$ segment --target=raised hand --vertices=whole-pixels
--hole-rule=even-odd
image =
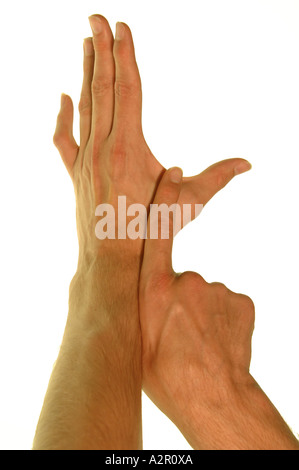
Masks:
[[[106,19],[99,15],[94,15],[89,19],[93,30],[93,39],[87,38],[84,42],[84,74],[81,97],[79,105],[80,119],[80,148],[75,142],[72,131],[73,121],[73,105],[70,96],[63,95],[54,141],[73,180],[76,194],[79,243],[82,248],[88,246],[91,251],[97,251],[100,245],[94,236],[95,216],[95,207],[101,203],[109,203],[116,206],[117,195],[126,195],[129,204],[140,203],[148,207],[153,198],[157,185],[165,170],[152,154],[143,135],[141,119],[142,109],[142,97],[141,82],[135,57],[132,35],[128,26],[122,22],[117,24],[115,39]],[[235,175],[248,170],[251,166],[246,160],[235,158],[216,163],[197,176],[184,178],[179,201],[179,205],[188,204],[206,204],[210,198],[228,183]],[[137,241],[134,246],[140,254],[143,243]],[[193,209],[192,217],[196,216]]]

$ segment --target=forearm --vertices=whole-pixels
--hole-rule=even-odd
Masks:
[[[194,449],[227,450],[299,450],[299,443],[272,403],[251,377],[247,386],[233,386],[217,393],[212,392],[213,401],[208,400],[201,403],[199,398],[197,406],[192,405],[187,412],[187,417],[190,410],[189,419],[185,419],[181,424],[181,429]]]
[[[137,282],[139,269],[138,260],[118,260],[118,266],[115,266],[113,257],[103,256],[93,265],[79,270],[71,284],[70,291],[69,314],[61,349],[52,374],[38,425],[34,442],[34,449],[141,449],[141,344],[138,313]]]

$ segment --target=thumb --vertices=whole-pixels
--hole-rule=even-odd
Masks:
[[[145,243],[142,272],[147,278],[153,274],[162,273],[172,273],[172,263],[171,259],[173,242],[173,229],[175,212],[180,209],[177,203],[180,193],[182,182],[182,169],[174,167],[165,172],[157,189],[153,204],[150,205],[150,211],[147,228],[147,239]]]
[[[79,148],[73,136],[73,113],[74,113],[72,100],[69,96],[62,94],[61,97],[61,106],[60,111],[57,118],[57,123],[55,132],[53,138],[54,145],[56,146],[67,169],[70,174],[72,173],[72,169],[78,153]]]
[[[227,185],[234,177],[251,169],[251,164],[246,160],[238,158],[232,158],[215,163],[200,174],[189,178],[184,178],[184,184],[180,198],[180,202],[185,203],[199,203],[205,205],[213,196]]]

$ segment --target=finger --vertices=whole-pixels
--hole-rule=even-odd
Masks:
[[[72,177],[72,172],[73,166],[77,157],[78,152],[79,148],[73,136],[73,115],[74,111],[73,104],[71,98],[67,95],[61,94],[61,106],[60,111],[57,118],[57,123],[55,132],[53,138],[54,145],[56,146],[69,173]]]
[[[225,187],[234,177],[251,169],[251,164],[247,160],[241,159],[229,159],[214,164],[201,173],[199,180],[199,182],[202,187],[202,195],[201,195],[204,205],[219,191]]]
[[[94,71],[92,83],[92,133],[97,136],[98,141],[105,139],[110,133],[112,125],[114,108],[114,91],[115,69],[113,54],[113,46],[114,38],[108,22],[102,15],[92,15],[89,19],[93,34],[93,42],[95,53]]]
[[[91,128],[92,108],[92,103],[91,86],[93,77],[94,65],[94,50],[92,38],[85,38],[83,45],[84,52],[83,71],[83,80],[81,94],[79,103],[80,125],[80,147],[85,148],[90,135]]]
[[[214,195],[222,189],[237,175],[245,172],[251,169],[251,164],[246,160],[238,158],[228,159],[214,164],[198,175],[190,178],[184,178],[184,187],[182,190],[182,198],[184,195],[183,190],[190,195],[194,200],[192,201],[188,200],[187,203],[197,203],[205,205]]]
[[[228,303],[228,310],[234,321],[239,325],[238,332],[238,336],[237,340],[247,351],[247,359],[245,355],[245,363],[249,364],[250,360],[251,352],[251,342],[255,324],[255,307],[254,303],[251,298],[246,295],[241,294],[237,294],[229,290]],[[242,349],[243,353],[242,356],[244,360],[244,349]]]
[[[173,217],[169,216],[174,213],[170,211],[172,204],[174,210],[178,200],[181,188],[182,178],[182,170],[179,168],[173,168],[165,172],[158,187],[153,204],[151,204],[150,213],[148,221],[147,234],[147,239],[145,245],[143,263],[142,269],[143,275],[150,276],[151,274],[172,273],[172,264],[171,260],[173,240]],[[162,211],[159,218],[159,206]],[[156,231],[158,227],[160,230]]]
[[[121,132],[129,127],[135,131],[141,128],[142,97],[141,82],[135,55],[134,45],[132,35],[128,26],[123,23],[117,23],[113,53],[114,53],[116,72],[115,81],[115,104],[113,130]]]

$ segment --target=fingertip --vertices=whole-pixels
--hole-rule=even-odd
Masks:
[[[248,171],[251,170],[252,166],[251,163],[246,160],[245,160],[240,163],[237,164],[234,168],[234,175],[238,175]]]
[[[154,201],[156,203],[161,203],[172,204],[176,202],[180,194],[183,177],[183,172],[181,168],[177,167],[172,167],[164,172],[157,189]]]
[[[103,23],[102,19],[100,15],[92,15],[88,18],[93,34],[96,36],[102,33],[103,29]]]
[[[62,108],[69,105],[69,103],[72,107],[73,103],[72,100],[70,96],[64,93],[62,93],[61,96],[61,108]]]
[[[57,120],[55,132],[53,138],[54,145],[60,150],[66,148],[68,152],[78,148],[78,146],[73,136],[73,131],[72,133],[73,125],[73,103],[71,97],[63,93],[61,95],[61,106],[60,111],[57,117]]]
[[[179,167],[173,167],[169,169],[167,173],[171,182],[175,184],[180,184],[182,181],[183,176],[183,172],[181,168]]]
[[[116,41],[120,41],[124,39],[126,26],[125,24],[121,22],[117,22],[116,24],[115,33],[115,39]]]
[[[61,93],[61,101],[60,99],[61,103],[61,107],[63,107],[64,103],[65,105],[67,95],[63,93]]]

